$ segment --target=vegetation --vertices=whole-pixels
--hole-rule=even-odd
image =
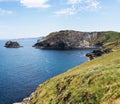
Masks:
[[[104,46],[107,48],[111,48],[115,51],[97,58],[91,61],[89,61],[66,72],[47,81],[39,86],[35,92],[30,96],[30,104],[120,104],[120,56],[120,43],[119,45],[120,39],[120,34],[116,32],[104,32],[102,36],[102,33],[101,35],[95,42],[104,41]]]
[[[119,55],[120,57],[120,50],[111,53],[95,59],[86,63],[76,67],[63,74],[53,78],[49,80],[40,86],[35,92],[34,96],[31,96],[31,98],[32,104],[67,104],[65,103],[72,104],[114,104],[114,102],[120,102],[119,97],[120,99],[120,60]],[[120,103],[116,103],[116,104],[120,104]]]
[[[98,39],[94,41],[94,43],[97,42],[104,42],[104,46],[111,45],[109,44],[119,43],[120,41],[120,33],[118,32],[110,31],[106,31],[108,32],[102,32],[98,33],[101,35],[98,35]]]

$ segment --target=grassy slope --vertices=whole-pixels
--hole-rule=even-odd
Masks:
[[[104,45],[107,46],[105,45],[109,45],[115,43],[119,43],[120,41],[120,33],[118,32],[110,31],[106,31],[108,32],[101,32],[97,40],[92,43],[95,43],[99,41],[105,41]]]
[[[104,45],[111,48],[112,46],[112,48],[117,51],[111,53],[95,59],[91,61],[85,63],[72,69],[67,72],[53,78],[47,81],[41,85],[40,86],[35,92],[33,96],[31,96],[31,103],[34,104],[120,104],[120,56],[120,50],[119,46],[120,38],[120,34],[115,32],[104,32],[104,36],[102,35],[95,41],[100,41],[104,40],[106,41]]]
[[[111,53],[95,59],[91,61],[85,63],[72,69],[67,72],[60,75],[49,80],[43,84],[36,90],[35,94],[32,99],[32,104],[59,104],[65,104],[69,102],[71,104],[100,104],[104,102],[107,102],[107,104],[113,104],[109,102],[115,101],[115,100],[120,98],[120,54],[120,50]]]

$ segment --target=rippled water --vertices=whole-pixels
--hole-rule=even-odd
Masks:
[[[12,104],[13,102],[17,102],[21,101],[24,97],[26,97],[37,88],[37,86],[50,78],[66,71],[71,68],[84,62],[88,60],[88,58],[84,55],[92,50],[46,50],[36,49],[32,47],[31,46],[35,43],[37,39],[24,39],[22,40],[16,40],[23,46],[25,46],[23,48],[13,49],[12,48],[10,49],[3,47],[6,41],[0,41],[0,104]]]

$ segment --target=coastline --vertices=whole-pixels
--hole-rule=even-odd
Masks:
[[[35,95],[35,92],[41,85],[44,85],[44,83],[49,82],[49,80],[51,80],[53,78],[57,77],[57,76],[59,76],[67,72],[67,71],[70,71],[71,69],[70,70],[69,69],[66,71],[56,76],[53,76],[53,77],[38,85],[38,87],[29,95],[29,97],[25,97],[25,98],[23,98],[22,102],[16,102],[12,104],[32,104],[29,102],[32,96],[34,96]],[[77,49],[68,49],[67,51],[70,51],[70,50],[89,50],[89,49],[99,49],[99,48],[80,48],[79,49],[77,48]],[[63,49],[45,49],[45,50],[62,50],[62,51],[66,51],[66,49],[63,50]],[[91,60],[90,59],[81,64],[83,64]],[[72,69],[78,66],[80,66],[78,65],[72,68]],[[86,57],[86,55],[83,56]],[[80,65],[82,65],[80,64]],[[40,48],[39,48],[40,49]]]
[[[46,101],[43,103],[47,102],[51,102],[51,101],[47,96],[56,96],[49,93],[50,89],[51,89],[56,92],[56,87],[60,85],[63,91],[64,92],[61,92],[60,95],[62,94],[66,94],[66,92],[68,92],[67,94],[69,94],[72,90],[75,93],[77,91],[76,86],[77,88],[76,84],[79,85],[81,91],[82,90],[83,90],[83,97],[86,96],[87,98],[87,95],[84,95],[84,94],[89,92],[85,92],[88,91],[87,89],[92,88],[97,91],[96,93],[90,92],[89,93],[93,95],[94,93],[94,96],[98,93],[102,93],[98,90],[100,87],[100,91],[101,89],[103,96],[104,94],[104,90],[103,88],[99,86],[100,82],[102,81],[101,76],[99,76],[100,75],[105,71],[105,72],[102,76],[105,77],[109,78],[113,72],[114,69],[112,68],[113,66],[113,64],[109,64],[111,62],[111,61],[116,62],[117,59],[118,61],[118,57],[120,53],[120,51],[115,51],[117,52],[110,52],[110,53],[97,58],[91,61],[88,61],[84,63],[83,64],[73,68],[70,70],[64,73],[50,79],[46,81],[42,84],[40,84],[34,92],[28,97],[22,100],[24,101],[18,103],[21,104],[33,104],[33,98],[36,102],[38,98],[42,100],[38,100],[40,101],[35,103],[36,104],[44,104],[41,102]],[[88,75],[89,75],[94,77],[94,73],[97,78],[96,74],[97,74],[99,79],[100,80],[95,80],[96,78],[92,79],[96,81],[94,83],[90,82],[89,81],[89,77],[85,76]],[[86,84],[91,85],[90,87],[84,90],[87,86],[83,86],[83,84],[82,83],[86,83]],[[99,101],[102,96],[97,96],[99,98],[97,102],[96,100],[93,101],[99,104],[101,102]],[[82,78],[80,82],[82,81],[83,82],[81,83],[77,83],[76,82],[75,80],[79,80],[78,77]],[[42,97],[41,95],[44,91],[44,90],[48,91]],[[55,101],[57,101],[57,98],[59,98],[59,95],[56,95],[58,96],[53,99]],[[117,66],[119,66],[119,64],[115,65],[117,64],[114,63],[114,67],[115,66],[119,69]],[[69,95],[65,95],[67,96],[62,96],[64,97],[69,99]],[[75,89],[68,90],[68,88],[71,87]],[[99,84],[94,87],[94,84],[98,83],[99,81]],[[106,67],[109,67],[109,74],[106,73],[107,71],[108,73],[108,68]],[[116,70],[115,73],[119,72],[120,71],[115,69]],[[104,79],[106,81],[105,85],[109,80],[108,80]],[[110,86],[112,85],[108,83],[108,86]],[[61,91],[61,89],[57,89],[59,92],[59,90]],[[95,97],[93,97],[92,99],[97,98]],[[113,100],[112,102],[116,101],[117,100]],[[95,68],[95,65],[99,65],[97,66]],[[106,69],[102,69],[104,68],[104,65]],[[66,88],[65,86],[70,86]],[[44,96],[46,96],[47,97],[45,99]],[[108,60],[110,57],[111,60],[109,60]],[[98,89],[97,90],[96,86],[98,87]],[[62,98],[61,100],[59,100],[61,103]],[[112,89],[116,91],[114,88]],[[119,81],[119,77],[118,80],[116,81]],[[107,101],[108,99],[104,100]],[[84,77],[81,76],[85,75],[84,76]],[[71,86],[75,85],[74,86],[74,87]],[[109,92],[110,91],[106,92],[109,93]],[[70,97],[74,98],[71,96],[70,96]],[[110,66],[105,66],[108,65]],[[88,79],[88,84],[87,82]],[[110,103],[105,103],[108,104]],[[103,75],[105,74],[105,76]],[[74,80],[74,84],[73,83]],[[112,83],[112,80],[111,81]],[[54,85],[51,85],[52,84]],[[68,101],[69,103],[69,100]]]
[[[77,66],[73,68],[72,69],[72,70],[66,71],[65,74],[68,73],[72,71],[77,67],[81,67],[83,69],[85,68],[81,66],[85,66],[87,70],[88,66],[87,68],[86,64],[92,63],[90,67],[94,66],[95,67],[94,63],[93,62],[97,63],[97,65],[99,61],[101,62],[102,58],[100,57],[104,56],[107,58],[111,57],[108,55],[110,57],[106,57],[108,56],[106,55],[110,53],[112,54],[112,47],[113,49],[115,45],[117,48],[116,43],[117,43],[119,47],[118,41],[115,40],[115,43],[112,43],[113,40],[112,36],[113,34],[111,33],[109,38],[110,38],[108,42],[108,38],[107,40],[105,36],[105,39],[101,40],[101,41],[100,43],[99,38],[96,42],[95,40],[94,47],[88,47],[89,43],[88,45],[89,42],[84,41],[86,42],[85,43],[83,42],[85,45],[87,42],[87,46],[83,48],[84,47],[76,48],[70,48],[68,44],[67,45],[66,41],[62,42],[55,42],[55,44],[52,43],[52,38],[55,39],[54,38],[54,34],[53,37],[51,37],[50,36],[50,41],[48,37],[47,40],[43,40],[45,41],[45,43],[41,43],[44,41],[40,41],[40,43],[36,43],[36,46],[32,46],[39,49],[52,50],[78,50],[89,49],[93,49],[93,52],[86,54],[90,59],[90,60],[94,60],[92,61],[88,61],[82,65]],[[52,81],[50,79],[46,81],[38,86],[36,90],[33,92],[32,93],[29,97],[25,98],[24,98],[22,102],[17,102],[20,104],[31,104],[31,102],[34,97],[35,100],[37,96],[38,96],[40,95],[36,92],[40,89],[42,90],[41,86],[45,87],[44,86],[44,85],[47,86],[46,83],[48,84],[50,84],[48,83]],[[70,83],[72,79],[69,79],[68,82],[65,82],[65,87],[64,84],[62,90],[66,90],[66,86],[68,85],[69,87],[69,83]],[[56,87],[58,87],[57,90],[61,90],[61,88],[58,88],[62,86],[60,82],[60,86],[59,87],[59,82],[56,86],[52,86],[54,89],[51,90],[55,90]],[[67,93],[67,94],[64,99],[66,99],[66,96],[69,98],[71,96],[71,92],[69,93]],[[52,80],[55,80],[55,78],[60,76],[64,75],[64,73],[63,73],[59,75],[56,75],[58,76],[52,78]],[[104,66],[104,63],[99,63],[100,64],[103,66]],[[96,38],[97,40],[97,35],[98,35],[100,34],[96,34]],[[55,99],[50,100],[49,98],[48,101],[51,101]],[[89,92],[85,92],[82,94],[86,93],[86,94]],[[115,34],[118,36],[119,36],[119,34]],[[97,45],[98,47],[96,48],[95,46]],[[64,81],[66,81],[65,76]],[[63,95],[63,92],[59,93],[61,94],[62,93]],[[78,44],[76,42],[75,42],[75,44]],[[91,56],[92,54],[92,58],[90,58]],[[55,41],[57,41],[56,38]],[[96,61],[97,59],[98,61],[98,62]],[[93,68],[90,69],[93,70]],[[61,82],[61,80],[58,81]],[[74,46],[75,47],[76,45],[74,45]],[[104,61],[106,60],[105,58]],[[56,83],[55,81],[54,84]],[[48,94],[49,96],[49,91]],[[45,100],[44,98],[43,101]],[[60,36],[59,38],[61,38]],[[111,41],[111,45],[110,43]],[[109,59],[108,61],[110,61]],[[96,68],[95,70],[97,70]],[[74,78],[73,76],[72,78]],[[104,38],[104,35],[103,36]],[[50,43],[47,43],[48,42]],[[71,74],[72,76],[72,73]],[[47,101],[47,98],[46,99]]]
[[[22,102],[16,102],[12,104],[32,104],[29,102],[32,97],[33,96],[34,96],[36,92],[35,91],[42,85],[47,82],[51,79],[61,75],[67,72],[66,70],[65,72],[53,77],[38,85],[38,86],[30,95],[30,96],[23,99]],[[95,49],[93,51],[97,49],[102,49],[100,48],[81,48],[83,49],[80,48],[78,49],[72,49],[75,50],[82,50],[91,49]],[[90,61],[90,57],[89,60],[88,60],[85,62],[81,64],[85,64],[85,63]],[[78,67],[76,66],[72,68],[73,69],[76,67]],[[85,57],[87,57],[86,54]],[[50,49],[45,49],[48,50]],[[101,57],[100,55],[99,57]],[[79,66],[81,65],[77,65]],[[52,49],[51,48],[51,50],[52,50]],[[55,48],[55,50],[56,50],[56,49]],[[58,50],[58,49],[57,48],[57,50]],[[61,49],[60,48],[60,50],[61,50]],[[64,51],[64,50],[63,49],[63,51]],[[71,69],[70,69],[70,70],[71,70]]]

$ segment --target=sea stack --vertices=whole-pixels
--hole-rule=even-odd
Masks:
[[[20,46],[20,44],[18,42],[8,41],[5,43],[5,47],[8,48],[19,48],[23,46]]]

